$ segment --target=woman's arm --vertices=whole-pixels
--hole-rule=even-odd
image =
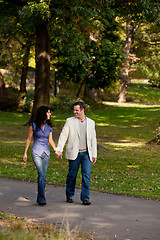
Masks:
[[[23,157],[23,159],[26,163],[27,159],[27,152],[31,142],[33,134],[33,129],[31,125],[29,128],[28,137],[26,141],[25,150]]]
[[[50,132],[49,139],[49,143],[54,150],[56,149],[56,146],[53,140],[52,133],[53,132]]]

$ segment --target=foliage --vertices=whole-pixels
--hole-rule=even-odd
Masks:
[[[19,110],[30,113],[32,112],[33,104],[33,93],[28,91],[27,94],[25,94],[23,98],[21,100],[19,104]]]
[[[50,11],[49,7],[50,1],[45,1],[41,2],[43,1],[38,2],[40,1],[35,2],[31,1],[28,1],[28,4],[23,7],[21,13],[20,11],[20,15],[24,18],[26,22],[29,22],[29,20],[34,18],[34,19],[38,17],[39,19],[39,21],[45,21],[45,20],[50,18]]]
[[[133,21],[136,22],[141,22],[145,20],[146,20],[149,22],[154,22],[156,21],[159,25],[160,21],[160,13],[159,11],[160,7],[159,0],[136,0],[131,2],[130,0],[118,0],[120,1],[113,0],[109,0],[110,3],[113,9],[115,9],[119,15],[119,16],[124,17],[132,16]]]
[[[127,0],[123,1],[117,1],[113,0],[105,1],[63,1],[51,1],[47,0],[43,1],[25,1],[21,0],[17,1],[7,0],[9,1],[0,1],[0,5],[2,12],[0,18],[1,22],[0,33],[1,38],[0,43],[0,48],[4,50],[2,62],[4,66],[11,66],[15,73],[17,83],[18,83],[19,73],[21,70],[24,47],[28,38],[32,38],[32,42],[34,43],[35,28],[45,20],[48,24],[48,31],[50,31],[50,35],[52,55],[52,63],[51,65],[53,69],[58,68],[57,76],[59,81],[72,81],[78,83],[80,88],[83,85],[87,85],[91,88],[104,88],[108,86],[117,79],[117,73],[122,60],[121,49],[123,44],[120,38],[119,25],[124,23],[123,20],[132,15],[132,23],[138,25],[145,21],[145,25],[141,25],[134,40],[132,52],[137,54],[141,59],[138,66],[141,71],[147,75],[159,71],[159,54],[155,55],[159,50],[159,45],[153,46],[153,42],[157,43],[159,35],[158,29],[159,19],[159,1],[141,0],[137,0],[132,2]],[[143,40],[147,39],[147,45],[151,39],[151,43],[147,49]],[[29,111],[28,101],[24,108]],[[137,67],[137,64],[133,64],[132,67]]]
[[[95,88],[104,87],[109,85],[116,80],[118,68],[118,64],[120,63],[121,57],[120,39],[116,32],[118,28],[118,24],[115,19],[116,17],[113,11],[107,6],[102,4],[103,5],[99,5],[99,9],[95,9],[91,12],[83,8],[83,15],[86,16],[82,18],[82,11],[76,11],[76,20],[75,17],[74,9],[71,13],[72,21],[72,25],[67,25],[64,29],[64,25],[60,25],[60,15],[58,21],[58,27],[57,24],[55,30],[57,35],[57,31],[60,39],[54,38],[52,42],[54,50],[52,54],[56,57],[57,61],[54,67],[58,69],[57,78],[61,81],[71,81],[79,83],[85,86],[85,84],[91,88]],[[63,16],[63,22],[68,21],[66,20]]]
[[[22,7],[24,3],[20,1],[19,2],[7,1],[1,1],[0,3],[1,11],[3,12],[0,17],[1,22],[0,33],[1,38],[0,42],[1,56],[0,55],[1,61],[1,67],[2,67],[11,71],[13,75],[12,82],[12,86],[15,82],[16,86],[20,86],[20,76],[22,71],[23,65],[23,59],[26,45],[28,41],[28,38],[31,43],[34,39],[34,32],[33,34],[31,27],[29,30],[26,26],[26,25],[20,17],[20,10]]]
[[[125,58],[122,64],[122,68],[120,74],[119,73],[121,87],[120,88],[120,92],[118,102],[126,102],[127,88],[127,86],[130,81],[129,72],[136,70],[135,66],[132,63],[132,67],[129,65],[131,65],[131,61],[137,61],[138,59],[135,55],[135,53],[131,51],[132,44],[134,40],[134,36],[137,30],[141,23],[146,22],[151,23],[153,22],[157,24],[160,24],[160,5],[158,1],[145,0],[138,0],[134,1],[126,0],[125,1],[121,0],[120,1],[110,0],[109,2],[111,3],[112,9],[114,9],[116,13],[126,24],[125,38],[124,49],[124,54]]]
[[[148,82],[150,83],[152,87],[155,87],[160,88],[160,77],[158,78],[150,78]]]
[[[57,111],[69,113],[73,111],[73,107],[74,103],[82,99],[77,98],[65,97],[60,97],[54,98],[56,97],[50,99],[50,106],[51,110],[56,111],[57,113]]]
[[[135,34],[133,43],[132,50],[136,55],[139,59],[139,60],[134,66],[141,74],[140,78],[142,76],[147,78],[158,79],[160,70],[160,59],[159,55],[160,49],[160,44],[159,26],[154,22],[149,24],[145,23],[140,25]],[[136,75],[136,71],[134,75],[132,73],[132,76]]]
[[[140,22],[144,19],[144,17],[153,22],[153,17],[158,21],[158,8],[159,6],[157,1],[153,3],[154,2],[148,0],[142,1],[136,1],[132,3],[129,1],[118,1],[111,0],[107,2],[101,1],[87,1],[76,2],[74,1],[67,1],[61,0],[60,2],[56,1],[16,1],[14,2],[9,0],[7,1],[1,1],[1,9],[3,9],[1,17],[1,26],[0,31],[2,35],[1,45],[2,49],[4,45],[3,41],[5,40],[5,44],[11,37],[12,43],[8,44],[6,52],[9,51],[12,56],[12,60],[9,61],[14,68],[16,73],[20,70],[21,60],[23,55],[23,46],[25,43],[27,38],[30,34],[35,32],[35,28],[40,22],[48,20],[50,26],[51,36],[53,64],[54,68],[58,68],[58,74],[59,80],[64,81],[68,79],[83,84],[88,84],[90,88],[95,87],[95,88],[108,86],[113,81],[115,81],[117,75],[118,67],[121,61],[120,40],[118,34],[118,25],[116,16],[119,15],[120,17],[132,15],[133,19]],[[4,64],[6,64],[9,56],[5,53],[3,58]],[[17,51],[16,47],[21,50],[21,51]]]

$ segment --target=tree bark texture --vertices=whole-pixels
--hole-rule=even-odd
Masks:
[[[36,112],[39,106],[43,105],[48,106],[49,106],[49,91],[50,71],[50,39],[48,31],[48,23],[46,22],[42,22],[36,29],[36,37],[35,56],[36,61],[35,80],[35,86],[34,101],[32,114],[31,119],[30,121],[34,121],[35,119]]]
[[[131,47],[133,36],[133,29],[131,17],[129,17],[126,22],[126,40],[125,44],[124,51],[125,60],[123,62],[121,71],[119,75],[120,79],[120,91],[118,101],[120,103],[124,103],[126,102],[127,94],[127,89],[129,82],[130,84],[129,69],[130,65],[129,58]]]
[[[2,73],[1,72],[0,70],[0,94],[1,96],[5,94],[5,85]]]

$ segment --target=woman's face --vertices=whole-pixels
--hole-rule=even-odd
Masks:
[[[47,113],[46,112],[47,118],[47,120],[50,120],[51,115],[51,111],[49,109]]]

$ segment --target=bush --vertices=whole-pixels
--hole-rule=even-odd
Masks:
[[[148,82],[149,82],[149,85],[150,83],[152,87],[155,87],[160,88],[160,77],[158,78],[153,78],[155,77],[151,78],[150,78]]]
[[[6,94],[1,94],[0,97],[0,110],[5,111],[14,111],[18,109],[20,98],[20,94],[18,90],[19,89],[10,88],[6,88],[4,93]]]
[[[32,112],[33,104],[34,97],[33,92],[29,92],[29,90],[24,97],[23,95],[23,99],[22,97],[21,101],[19,105],[19,108],[23,111],[28,113]]]
[[[52,97],[54,98],[50,99],[50,106],[51,110],[56,111],[54,110],[59,111],[68,112],[66,113],[73,111],[73,107],[74,103],[78,101],[82,101],[82,100],[78,98],[74,99],[76,98],[73,99],[69,97],[56,97],[58,98]]]

